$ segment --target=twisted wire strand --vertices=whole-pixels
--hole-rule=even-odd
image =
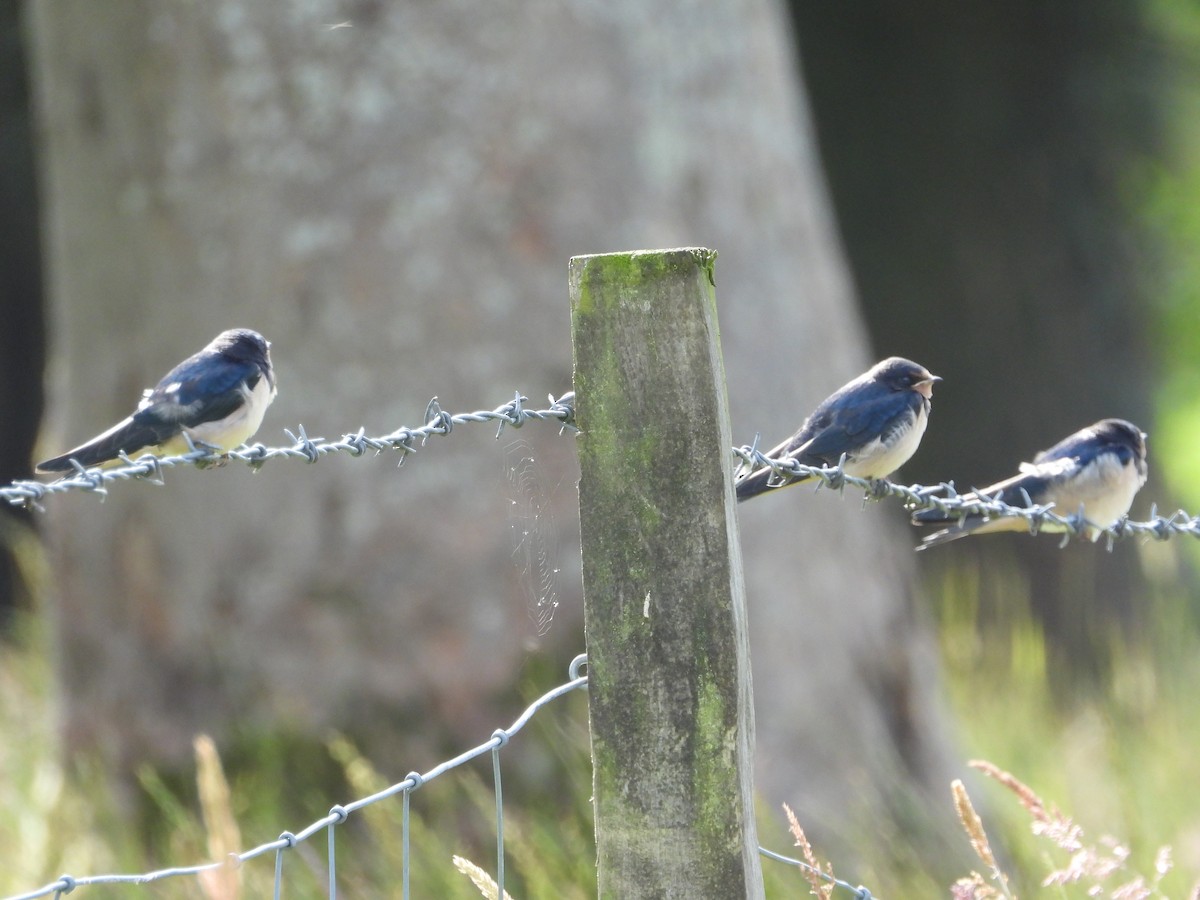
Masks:
[[[446,412],[435,396],[427,406],[423,425],[416,427],[403,426],[382,436],[368,436],[363,428],[334,440],[309,437],[303,425],[284,431],[292,441],[292,445],[270,448],[258,443],[223,452],[193,445],[187,453],[162,457],[146,452],[135,459],[122,455],[121,464],[110,468],[76,466],[74,472],[55,481],[18,480],[0,489],[0,496],[11,505],[42,509],[41,503],[49,496],[76,491],[107,495],[107,485],[119,481],[142,480],[162,485],[164,470],[181,466],[210,467],[232,461],[244,462],[256,469],[278,459],[299,459],[311,464],[331,454],[346,453],[356,457],[374,452],[396,451],[401,453],[400,462],[424,446],[430,437],[449,435],[456,425],[480,423],[497,423],[497,439],[506,427],[519,428],[529,421],[553,421],[560,425],[560,433],[575,432],[573,391],[558,398],[551,396],[546,409],[526,409],[527,397],[516,391],[513,398],[495,409],[453,414]]]
[[[849,486],[863,489],[864,501],[898,497],[908,511],[935,510],[960,520],[980,516],[990,519],[1016,518],[1026,521],[1032,534],[1047,531],[1061,535],[1061,544],[1065,546],[1071,538],[1095,533],[1105,538],[1107,549],[1111,550],[1117,541],[1135,536],[1141,536],[1164,540],[1176,535],[1200,536],[1200,518],[1179,510],[1167,516],[1159,514],[1154,504],[1148,521],[1132,521],[1127,516],[1108,528],[1099,529],[1078,511],[1057,510],[1052,504],[1035,504],[1026,496],[1027,505],[1023,507],[1011,505],[985,495],[959,493],[952,480],[929,485],[916,484],[906,485],[882,479],[863,479],[844,472],[845,456],[837,466],[824,467],[807,466],[790,459],[770,459],[757,449],[757,438],[754,444],[733,448],[739,470],[768,467],[785,479],[813,478],[817,490],[826,488],[842,492]]]
[[[54,481],[19,480],[0,488],[0,496],[10,504],[40,510],[47,497],[75,491],[106,495],[110,482],[140,480],[162,485],[164,470],[181,466],[209,467],[240,460],[255,469],[279,459],[299,459],[312,464],[326,456],[339,453],[362,456],[369,452],[399,451],[401,464],[435,436],[448,436],[456,425],[496,423],[498,438],[506,427],[519,428],[531,420],[558,423],[560,434],[577,433],[574,392],[550,398],[545,409],[526,409],[527,397],[516,391],[512,399],[493,409],[451,414],[444,410],[435,396],[428,404],[422,426],[404,426],[381,436],[368,436],[363,428],[334,440],[309,437],[303,425],[284,431],[293,442],[289,446],[269,447],[259,443],[220,453],[200,446],[184,454],[160,457],[147,453],[133,459],[123,455],[121,464],[108,469],[76,467],[74,473]],[[1200,518],[1181,509],[1164,516],[1153,505],[1148,521],[1124,519],[1106,529],[1097,529],[1077,511],[1055,509],[1050,505],[1015,506],[987,496],[970,496],[959,492],[951,480],[929,485],[862,479],[843,472],[844,459],[835,467],[809,467],[792,460],[768,459],[758,448],[758,438],[751,444],[731,449],[739,469],[768,467],[786,479],[813,477],[817,487],[843,491],[848,485],[864,491],[864,501],[897,497],[909,511],[936,510],[961,520],[975,516],[1024,519],[1032,534],[1047,530],[1062,535],[1063,545],[1073,537],[1099,532],[1110,551],[1115,542],[1136,536],[1165,540],[1177,535],[1200,537]]]
[[[869,889],[861,885],[856,886],[821,870],[804,861],[783,855],[760,846],[759,851],[760,855],[773,860],[797,867],[805,871],[813,873],[825,881],[850,893],[861,900],[877,900]]]

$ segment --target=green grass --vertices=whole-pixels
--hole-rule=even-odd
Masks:
[[[48,880],[46,873],[72,868],[82,871],[110,871],[137,858],[136,854],[121,854],[111,841],[103,810],[111,808],[109,800],[96,793],[81,793],[69,784],[58,758],[55,730],[55,718],[48,664],[39,649],[17,649],[0,647],[0,743],[0,863],[0,890],[4,895],[33,888]],[[32,641],[27,634],[21,641]]]
[[[274,767],[249,764],[228,773],[229,794],[223,810],[202,803],[193,784],[146,769],[138,774],[144,801],[142,814],[131,821],[119,821],[101,773],[79,770],[70,780],[58,759],[49,668],[36,635],[28,634],[23,649],[8,648],[0,659],[0,733],[22,737],[0,743],[0,895],[32,890],[66,872],[76,875],[147,871],[167,865],[187,865],[220,856],[217,847],[245,849],[274,839],[285,828],[295,831],[323,816],[334,803],[367,795],[403,778],[406,772],[381,773],[342,735],[329,735],[318,748],[342,776],[334,797],[328,784],[282,783],[263,775]],[[579,694],[560,699],[515,737],[510,747],[536,759],[539,785],[505,772],[506,886],[515,897],[587,897],[595,895],[594,855],[590,821],[590,772],[587,765],[586,698]],[[490,754],[421,787],[411,798],[411,887],[415,897],[476,898],[481,894],[451,863],[460,855],[495,873],[495,813]],[[396,797],[358,811],[336,831],[338,886],[348,896],[400,896],[402,804]],[[326,897],[328,836],[324,831],[285,855],[285,891],[288,898]],[[152,889],[93,887],[82,889],[88,897],[125,896],[138,889],[153,897],[221,897],[229,895],[189,877],[162,881]],[[273,855],[244,864],[240,872],[243,896],[271,896],[274,874]],[[318,752],[298,739],[263,738],[260,762],[292,751],[309,760]],[[224,814],[237,823],[224,845],[211,843],[214,829],[205,826]],[[524,811],[521,798],[537,797],[535,813]],[[237,757],[248,761],[255,756],[244,740]],[[513,749],[500,758],[511,768]],[[298,807],[309,811],[298,820]]]
[[[1200,641],[1184,597],[1166,595],[1135,598],[1151,606],[1147,634],[1110,634],[1111,675],[1106,683],[1075,690],[1054,684],[1045,639],[1029,612],[1026,594],[1014,588],[1003,626],[983,633],[960,576],[943,591],[939,630],[947,687],[957,719],[964,758],[981,757],[1010,772],[1083,829],[1085,844],[1099,843],[1108,835],[1131,850],[1126,872],[1114,874],[1097,896],[1105,896],[1135,872],[1152,878],[1159,848],[1171,846],[1176,867],[1161,883],[1166,896],[1183,897],[1200,879],[1200,807],[1195,803],[1200,776],[1200,707],[1195,698],[1200,679]],[[1067,864],[1070,855],[1048,839],[1031,834],[1032,818],[1011,792],[988,780],[967,786],[978,804],[984,804],[983,820],[1019,894],[1030,896],[1049,872]],[[1086,896],[1078,884],[1059,896]]]

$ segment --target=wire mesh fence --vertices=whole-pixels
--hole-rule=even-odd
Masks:
[[[181,455],[125,457],[113,467],[87,469],[77,465],[75,472],[52,482],[21,480],[0,488],[0,496],[10,504],[41,510],[49,498],[76,491],[104,496],[113,483],[140,480],[162,485],[165,470],[182,466],[206,467],[237,460],[255,468],[285,459],[298,459],[311,464],[333,454],[400,453],[400,463],[426,446],[432,437],[449,435],[457,425],[495,424],[498,438],[506,428],[519,428],[531,420],[556,424],[560,434],[575,433],[574,395],[550,396],[546,408],[527,409],[528,399],[518,392],[509,401],[493,409],[451,414],[435,398],[428,404],[422,426],[404,426],[384,435],[368,436],[362,428],[333,440],[309,437],[302,426],[287,432],[292,444],[270,448],[260,443],[218,454],[201,447]],[[569,679],[536,699],[510,727],[497,729],[488,740],[422,773],[412,772],[401,781],[371,795],[332,807],[328,814],[295,833],[286,831],[277,838],[222,860],[133,874],[63,875],[49,884],[6,900],[61,897],[80,888],[96,885],[144,885],[172,878],[192,876],[265,858],[274,858],[274,896],[280,898],[289,851],[324,832],[327,839],[328,895],[337,897],[336,837],[339,826],[362,808],[399,796],[402,804],[402,897],[409,897],[409,811],[412,794],[428,782],[488,753],[492,758],[496,840],[495,895],[504,898],[504,811],[500,751],[537,713],[558,698],[587,685],[586,656],[580,655],[570,664]],[[757,443],[731,449],[738,466],[769,467],[787,478],[812,476],[817,487],[842,491],[848,486],[863,490],[864,501],[897,498],[909,510],[934,509],[949,515],[1023,519],[1034,534],[1052,525],[1063,541],[1085,533],[1089,526],[1081,515],[1044,505],[1014,506],[986,497],[960,494],[952,482],[904,485],[884,480],[866,480],[846,474],[841,467],[810,467],[766,458],[757,448]],[[1200,519],[1181,510],[1164,517],[1153,507],[1148,521],[1123,520],[1102,532],[1110,550],[1116,541],[1137,535],[1162,540],[1178,535],[1200,536]],[[806,862],[760,847],[761,856],[815,875],[843,893],[866,900],[874,896],[868,889],[836,878]]]
[[[496,729],[488,740],[422,773],[412,771],[402,780],[366,797],[332,807],[328,814],[296,832],[285,831],[276,839],[221,860],[195,865],[165,868],[140,874],[104,874],[79,877],[67,874],[35,890],[7,898],[11,900],[34,900],[41,897],[60,897],[83,887],[98,885],[144,885],[171,878],[195,876],[229,866],[238,866],[261,857],[274,856],[274,898],[280,898],[283,886],[285,857],[299,845],[325,831],[327,838],[328,896],[337,897],[336,828],[346,822],[352,814],[366,807],[400,795],[402,804],[402,855],[401,894],[407,899],[410,895],[409,811],[412,793],[433,780],[485,754],[491,754],[495,797],[497,853],[495,881],[498,896],[504,896],[504,810],[500,758],[501,749],[542,709],[557,699],[586,686],[588,677],[582,673],[587,657],[581,654],[569,666],[569,680],[548,691],[529,705],[510,727]]]

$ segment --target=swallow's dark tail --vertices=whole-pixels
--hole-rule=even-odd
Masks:
[[[933,508],[916,511],[911,516],[912,525],[945,525],[957,523],[963,518],[960,514],[951,514],[939,509]]]
[[[771,471],[768,467],[746,475],[735,482],[735,494],[739,503],[758,495],[770,489],[768,483]]]
[[[983,524],[984,520],[968,521],[961,524],[954,524],[941,530],[928,535],[922,539],[922,543],[914,548],[918,552],[966,537]]]
[[[70,472],[75,468],[74,461],[87,468],[119,457],[122,452],[130,454],[159,443],[167,437],[146,423],[140,423],[130,417],[93,439],[59,456],[40,462],[36,466],[36,471],[43,473]]]
[[[736,498],[739,503],[764,493],[774,491],[781,488],[804,483],[811,478],[807,477],[792,479],[781,476],[769,467],[764,467],[741,478],[735,482],[735,492]]]

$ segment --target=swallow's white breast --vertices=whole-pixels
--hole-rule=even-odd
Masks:
[[[1083,506],[1085,518],[1101,528],[1106,528],[1114,524],[1127,514],[1138,491],[1144,482],[1144,477],[1140,476],[1134,461],[1123,465],[1114,453],[1105,453],[1097,461],[1066,478],[1049,492],[1055,504],[1054,513],[1063,516],[1075,515]]]
[[[224,419],[205,423],[184,429],[194,441],[200,441],[226,450],[234,448],[249,440],[258,430],[267,410],[275,396],[275,391],[266,377],[260,377],[254,388],[250,389],[243,385],[240,390],[246,401],[233,413]]]
[[[928,424],[927,410],[923,404],[914,416],[909,417],[907,427],[903,426],[894,433],[890,444],[878,438],[866,446],[852,459],[847,460],[845,472],[856,477],[879,479],[885,478],[897,470],[915,454]]]

